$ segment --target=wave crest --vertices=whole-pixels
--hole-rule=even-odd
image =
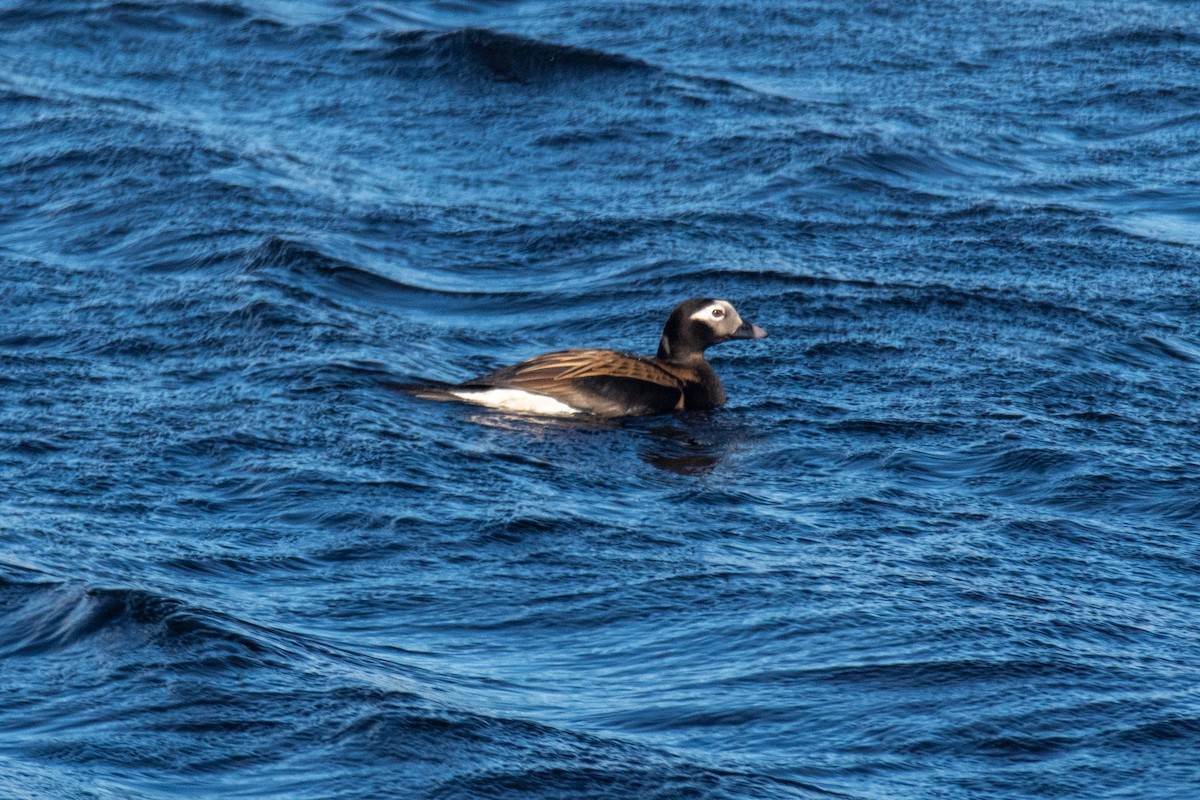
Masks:
[[[387,58],[394,64],[433,68],[442,72],[473,74],[497,80],[524,83],[582,78],[616,72],[650,71],[654,68],[638,59],[593,49],[561,44],[478,28],[464,28],[448,32],[421,30],[387,34],[380,38],[390,47]]]

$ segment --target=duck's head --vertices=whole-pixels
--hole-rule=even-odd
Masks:
[[[678,361],[702,355],[708,347],[735,339],[761,339],[767,335],[765,330],[742,319],[731,303],[725,300],[709,298],[692,298],[681,303],[674,308],[665,325],[657,356],[661,359]]]

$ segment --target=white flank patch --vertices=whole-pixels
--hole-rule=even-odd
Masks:
[[[503,410],[516,412],[552,415],[566,415],[582,413],[581,411],[546,395],[513,389],[493,388],[494,389],[453,391],[449,393],[465,401]]]

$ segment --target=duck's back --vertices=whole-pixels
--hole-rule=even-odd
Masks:
[[[454,393],[463,399],[520,410],[534,410],[545,413],[589,413],[600,416],[619,416],[656,414],[684,408],[688,395],[697,395],[694,386],[703,380],[702,371],[692,367],[606,350],[569,350],[545,354],[473,379],[455,387]],[[561,410],[545,402],[544,397],[562,406]]]

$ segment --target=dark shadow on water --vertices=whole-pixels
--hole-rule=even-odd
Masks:
[[[485,426],[515,430],[565,430],[622,433],[633,443],[639,459],[654,468],[679,475],[702,476],[712,473],[733,450],[747,438],[747,431],[736,421],[722,418],[722,411],[685,413],[644,418],[608,419],[589,417],[573,418],[510,414],[487,411],[471,415],[471,421]]]
[[[720,427],[712,425],[713,419],[712,414],[687,417],[680,415],[670,424],[656,425],[648,431],[651,438],[639,448],[638,454],[642,461],[657,468],[680,475],[703,476],[713,472],[730,450],[736,441],[723,435],[724,431]]]

